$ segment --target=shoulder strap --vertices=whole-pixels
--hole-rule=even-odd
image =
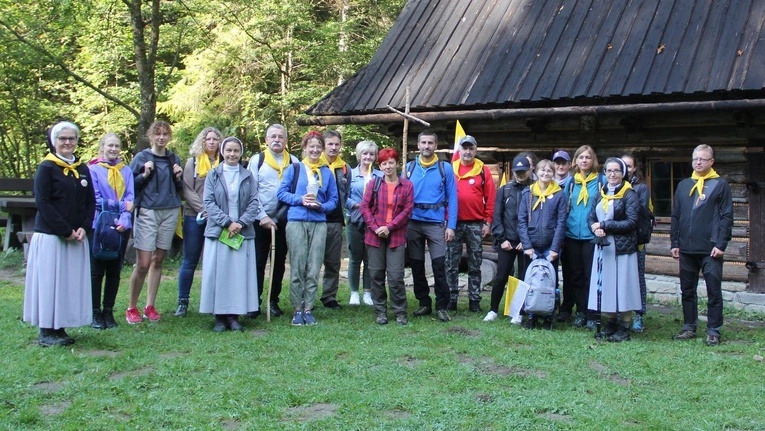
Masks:
[[[383,178],[378,176],[375,176],[373,189],[373,193],[371,197],[370,205],[369,206],[370,208],[374,208],[377,194],[379,191]]]
[[[298,181],[300,172],[299,171],[299,164],[297,163],[292,163],[291,165],[293,169],[293,177],[291,187],[291,192],[293,195],[296,191]]]
[[[257,153],[256,155],[258,158],[256,169],[256,172],[260,172],[259,171],[262,166],[264,162],[264,156],[262,152],[261,153]]]
[[[442,178],[441,179],[441,189],[445,191],[445,185],[446,179],[444,167],[445,161],[440,161],[440,160],[436,163],[438,163],[439,171]]]
[[[407,174],[406,175],[407,179],[411,178],[415,165],[415,161],[411,161],[407,163],[406,168],[407,166],[406,170]]]

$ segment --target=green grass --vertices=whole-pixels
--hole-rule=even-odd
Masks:
[[[765,331],[734,322],[726,324],[722,346],[707,348],[701,339],[689,342],[672,342],[670,336],[680,328],[680,312],[674,308],[670,313],[648,312],[646,333],[634,336],[632,341],[616,345],[595,343],[592,333],[561,326],[554,331],[525,331],[502,320],[483,324],[482,315],[459,311],[447,325],[430,318],[412,318],[407,327],[376,325],[370,307],[345,307],[340,312],[316,309],[319,326],[293,328],[286,317],[246,321],[246,333],[211,333],[212,318],[194,312],[184,319],[172,317],[177,289],[174,277],[162,283],[157,307],[164,315],[159,324],[126,325],[120,312],[119,328],[102,332],[85,327],[69,331],[78,341],[72,348],[42,348],[36,345],[36,330],[21,322],[23,287],[16,282],[0,282],[0,338],[5,366],[0,369],[0,429],[83,430],[122,429],[409,430],[579,430],[755,430],[764,428],[765,364],[754,357],[765,354]],[[126,270],[117,304],[121,310],[126,302]],[[198,278],[192,293],[192,308],[198,306]],[[341,301],[347,302],[348,286],[341,286]],[[410,293],[410,312],[417,306]],[[281,305],[287,308],[286,288]]]

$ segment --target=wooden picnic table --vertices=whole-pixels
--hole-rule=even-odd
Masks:
[[[28,241],[17,237],[18,232],[24,234],[28,233],[30,234],[34,231],[35,217],[37,210],[34,197],[30,196],[13,196],[11,197],[0,197],[0,211],[7,214],[6,229],[3,241],[3,250],[5,251],[14,246],[19,246]]]

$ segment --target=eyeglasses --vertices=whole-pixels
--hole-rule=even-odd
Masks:
[[[622,171],[620,170],[614,170],[610,169],[605,171],[606,175],[622,175]]]
[[[710,158],[702,158],[698,157],[700,158],[693,158],[690,160],[694,163],[700,162],[705,163],[709,162],[714,159]]]
[[[60,136],[56,138],[62,142],[71,142],[76,143],[78,140],[78,138],[76,137]]]

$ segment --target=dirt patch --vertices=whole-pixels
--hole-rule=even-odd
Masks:
[[[492,358],[484,357],[476,360],[464,354],[458,354],[457,359],[458,363],[465,364],[472,364],[479,371],[483,373],[499,376],[503,376],[514,375],[520,377],[531,377],[544,378],[548,375],[542,371],[517,367],[511,367],[496,363]]]
[[[563,422],[567,424],[572,424],[573,420],[570,415],[553,412],[544,412],[538,414],[537,417],[558,422]]]
[[[481,403],[485,404],[493,402],[494,398],[491,394],[480,393],[475,395],[476,400]]]
[[[383,415],[384,415],[390,419],[397,420],[402,420],[410,418],[413,415],[409,412],[404,410],[394,409],[396,410],[389,410],[383,411]]]
[[[478,330],[474,330],[458,326],[453,326],[444,330],[444,332],[454,334],[465,336],[476,337],[480,335],[480,333]]]
[[[423,360],[415,358],[411,356],[407,355],[403,357],[398,359],[397,361],[400,365],[408,367],[415,367],[423,363]]]
[[[264,329],[255,329],[248,332],[254,337],[257,338],[261,338],[265,337],[268,333],[268,331]]]
[[[62,413],[71,406],[71,401],[64,401],[62,402],[42,405],[40,409],[41,414],[45,416],[51,416],[58,415]]]
[[[624,386],[631,386],[631,379],[624,377],[617,373],[612,372],[608,373],[608,368],[604,365],[596,362],[592,360],[589,364],[590,368],[597,372],[598,374],[614,383]]]
[[[188,354],[184,352],[167,352],[159,355],[159,358],[165,360],[173,359],[185,356]]]
[[[339,406],[335,404],[327,403],[317,403],[319,404],[296,406],[287,409],[287,413],[294,418],[302,422],[320,419],[333,415],[338,410]]]
[[[12,269],[0,269],[0,279],[12,284],[17,285],[24,286],[25,282],[25,276],[17,267]]]
[[[33,384],[33,388],[42,392],[49,393],[54,393],[59,391],[63,388],[64,384],[61,382],[41,382],[34,385]]]
[[[114,357],[119,355],[123,352],[118,352],[106,350],[85,350],[87,351],[82,351],[82,354],[89,356],[100,357]]]
[[[119,412],[110,412],[111,415],[113,419],[119,422],[128,422],[132,418],[131,415],[125,413]]]
[[[117,372],[112,374],[109,378],[112,381],[120,380],[126,377],[137,377],[147,375],[154,371],[152,367],[145,367],[134,370],[130,371]]]
[[[241,427],[241,423],[240,422],[235,420],[228,419],[223,421],[222,421],[221,425],[222,429],[229,431],[237,430]]]

